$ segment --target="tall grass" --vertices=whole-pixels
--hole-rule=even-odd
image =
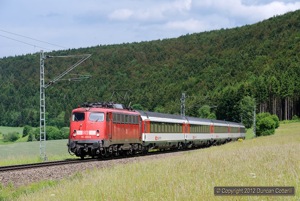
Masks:
[[[240,142],[236,142],[214,147],[187,152],[167,158],[138,162],[132,164],[122,165],[118,165],[104,169],[99,169],[78,173],[70,179],[66,179],[51,187],[47,187],[40,189],[33,193],[23,193],[17,200],[300,200],[300,185],[299,181],[300,173],[300,136],[299,132],[300,128],[300,123],[284,124],[278,129],[275,135],[271,136],[256,138]],[[277,197],[255,196],[240,196],[236,197],[230,196],[214,196],[213,192],[215,186],[294,186],[296,190],[296,195],[288,197],[276,196]]]

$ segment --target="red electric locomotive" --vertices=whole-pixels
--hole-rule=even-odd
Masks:
[[[186,148],[207,146],[215,144],[219,144],[245,137],[245,128],[242,124],[238,123],[215,120],[190,117],[152,112],[140,111],[135,111],[124,108],[122,104],[106,103],[87,103],[73,110],[70,125],[70,133],[68,147],[69,151],[82,158],[86,156],[97,157],[102,157],[117,156],[121,154],[129,155],[143,152],[147,153],[151,149],[182,149]]]
[[[133,152],[140,152],[142,149],[140,142],[141,142],[141,119],[139,113],[131,110],[124,109],[123,105],[111,103],[87,103],[78,108],[73,110],[71,120],[70,129],[69,144],[68,142],[69,151],[82,158],[88,155],[93,157],[100,156],[118,155],[121,153],[131,154]]]

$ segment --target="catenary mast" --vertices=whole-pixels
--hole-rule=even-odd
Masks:
[[[62,78],[79,65],[86,60],[92,55],[90,54],[79,55],[59,56],[45,56],[43,51],[41,51],[40,54],[40,156],[43,161],[47,161],[46,148],[46,122],[45,115],[46,111],[45,100],[45,89],[47,88],[56,82],[61,80]],[[54,57],[64,58],[71,57],[82,57],[82,58],[62,73],[56,77],[47,84],[45,86],[45,74],[44,67],[45,59],[48,58],[52,58]],[[75,78],[75,80],[79,80],[81,78]],[[88,77],[81,77],[84,78],[90,78]]]

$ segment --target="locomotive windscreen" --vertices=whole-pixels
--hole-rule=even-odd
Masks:
[[[92,112],[91,114],[90,112],[89,119],[91,121],[98,122],[102,122],[104,119],[104,113],[98,113],[100,112],[95,113],[97,112]]]
[[[72,121],[83,121],[85,118],[85,113],[78,112],[74,112],[72,115]]]

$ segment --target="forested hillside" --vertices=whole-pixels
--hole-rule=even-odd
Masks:
[[[280,119],[290,119],[295,115],[300,116],[300,10],[280,16],[277,16],[259,23],[232,29],[225,29],[182,36],[178,38],[168,39],[146,42],[92,47],[51,52],[45,52],[46,55],[56,55],[93,54],[90,58],[74,70],[69,76],[89,74],[92,78],[78,82],[62,81],[46,89],[46,110],[48,114],[47,122],[51,124],[63,123],[67,125],[71,109],[84,102],[107,101],[112,99],[116,101],[117,96],[112,96],[113,92],[125,93],[117,90],[129,90],[130,96],[122,102],[141,105],[146,110],[173,113],[180,113],[180,100],[182,92],[186,92],[186,114],[196,116],[199,109],[204,104],[212,106],[216,113],[218,119],[237,121],[241,120],[240,102],[245,97],[255,98],[257,108],[257,112],[269,112],[273,114],[277,114]],[[40,54],[36,54],[4,58],[0,59],[0,125],[11,126],[30,125],[39,126],[39,70]],[[45,59],[45,72],[46,82],[52,79],[77,61],[76,59],[57,58]]]

